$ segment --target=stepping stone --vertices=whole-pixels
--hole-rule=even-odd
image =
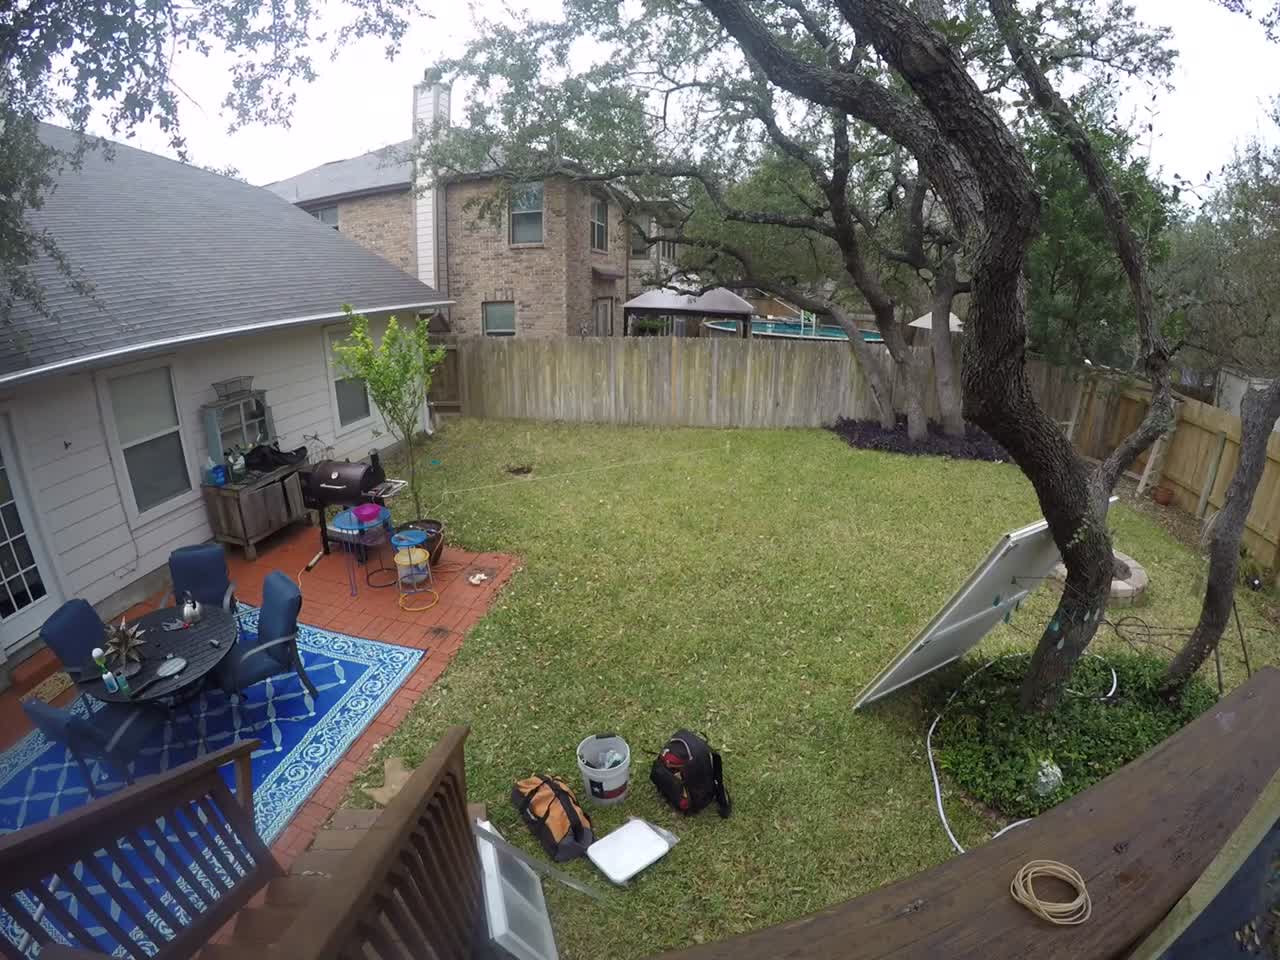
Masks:
[[[412,776],[412,770],[407,769],[399,757],[389,757],[384,762],[384,785],[376,788],[364,788],[364,793],[381,806],[386,807]]]

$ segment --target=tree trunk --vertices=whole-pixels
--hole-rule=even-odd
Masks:
[[[1213,521],[1208,578],[1199,620],[1186,644],[1170,664],[1164,678],[1161,692],[1167,699],[1176,700],[1192,677],[1218,645],[1231,613],[1238,574],[1241,542],[1256,491],[1266,467],[1268,441],[1280,414],[1280,379],[1263,389],[1250,389],[1242,401],[1240,457],[1222,508]]]
[[[905,368],[906,380],[908,389],[905,400],[908,436],[912,441],[921,441],[927,438],[928,430],[926,399],[929,382],[930,367],[928,353],[917,356],[909,355]]]
[[[935,283],[931,312],[931,325],[930,340],[940,417],[945,435],[963,438],[965,430],[959,381],[956,375],[954,346],[950,322],[951,311],[955,295],[954,261],[948,264],[949,268],[948,275],[940,276]]]
[[[832,317],[847,335],[851,351],[859,368],[865,377],[877,409],[878,421],[884,430],[896,429],[896,419],[890,387],[884,376],[883,369],[873,347],[864,341],[854,321],[846,312],[832,303],[828,308]]]

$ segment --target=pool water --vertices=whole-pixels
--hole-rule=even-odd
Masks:
[[[752,321],[752,336],[812,339],[847,340],[847,335],[841,327],[827,324],[819,325],[816,331],[812,325],[786,321],[762,320],[757,319]],[[705,321],[705,326],[724,332],[736,333],[737,327],[735,321]],[[878,331],[869,330],[860,330],[863,340],[869,343],[880,343],[884,340]]]

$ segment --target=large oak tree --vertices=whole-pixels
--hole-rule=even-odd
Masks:
[[[1109,496],[1121,473],[1172,421],[1168,344],[1162,335],[1148,278],[1145,249],[1106,165],[1050,78],[1061,68],[1097,60],[1116,70],[1136,70],[1167,60],[1158,35],[1132,29],[1132,11],[1113,2],[1096,21],[1093,4],[1043,3],[1022,11],[1006,0],[951,5],[880,0],[703,0],[699,3],[649,0],[635,17],[626,5],[567,0],[561,22],[490,25],[489,38],[449,67],[469,74],[477,84],[463,131],[447,138],[452,147],[518,177],[569,157],[643,195],[677,179],[711,193],[725,221],[811,231],[838,247],[843,274],[894,336],[892,310],[878,309],[859,212],[852,209],[851,144],[878,137],[911,158],[910,178],[937,200],[928,222],[953,238],[970,295],[962,380],[965,417],[994,435],[1028,476],[1068,568],[1066,590],[1034,654],[1022,693],[1027,708],[1050,708],[1102,619],[1113,567],[1106,519]],[[1039,228],[1040,203],[1032,173],[1009,117],[1017,99],[1034,108],[1062,142],[1086,181],[1130,289],[1140,372],[1153,383],[1152,405],[1140,427],[1096,467],[1078,456],[1058,426],[1036,403],[1025,373],[1027,254]],[[735,170],[761,141],[811,169],[820,200],[807,212],[738,209],[724,200]],[[431,146],[427,155],[436,171],[448,170],[448,153]],[[676,102],[688,105],[679,124],[670,115]],[[599,52],[587,70],[574,64]]]

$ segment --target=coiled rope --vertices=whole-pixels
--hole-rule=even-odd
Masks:
[[[1038,859],[1027,863],[1016,873],[1010,885],[1010,892],[1013,899],[1037,916],[1054,925],[1077,925],[1086,922],[1091,917],[1092,903],[1083,878],[1078,871],[1057,861]],[[1072,886],[1077,892],[1076,898],[1068,902],[1048,901],[1040,899],[1034,890],[1033,881],[1040,877],[1054,877]]]

